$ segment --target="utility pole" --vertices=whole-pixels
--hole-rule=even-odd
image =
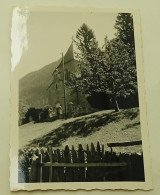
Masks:
[[[66,99],[66,95],[65,82],[65,73],[64,64],[64,60],[63,51],[62,53],[62,59],[63,73],[63,82],[64,96],[64,118],[66,121],[67,117],[67,110]]]

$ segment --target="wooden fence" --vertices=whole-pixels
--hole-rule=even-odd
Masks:
[[[92,142],[89,148],[88,144],[85,150],[80,143],[77,150],[75,150],[73,145],[70,149],[67,145],[64,150],[56,149],[52,149],[52,146],[48,146],[46,151],[42,148],[37,151],[32,156],[28,153],[23,161],[24,163],[19,164],[20,169],[19,174],[19,182],[27,182],[31,183],[38,182],[82,182],[105,181],[144,181],[143,155],[133,154],[116,154],[112,149],[112,143],[110,143],[110,151],[104,150],[104,145],[100,145],[98,141],[96,148]],[[23,171],[23,179],[21,179],[22,173]],[[31,161],[27,160],[30,156]],[[113,147],[117,147],[113,143]],[[129,145],[128,143],[125,145]],[[29,164],[25,164],[27,162]]]

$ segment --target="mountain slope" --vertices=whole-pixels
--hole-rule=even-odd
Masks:
[[[52,63],[48,65],[37,71],[32,72],[20,79],[19,84],[19,99],[21,103],[30,107],[39,107],[44,106],[46,105],[48,100],[46,91],[48,86],[51,84],[52,80],[52,73],[58,65],[60,62],[60,60],[57,61]]]

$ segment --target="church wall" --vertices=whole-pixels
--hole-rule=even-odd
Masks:
[[[93,110],[91,106],[88,103],[86,99],[85,94],[82,94],[82,92],[78,92],[78,94],[72,90],[66,87],[65,86],[66,93],[66,97],[67,113],[68,117],[70,117],[87,113],[91,112]],[[64,95],[63,76],[63,68],[61,63],[53,73],[53,83],[51,87],[49,88],[48,93],[48,101],[49,105],[53,107],[56,111],[56,106],[57,106],[61,105],[62,109],[62,113],[64,114]],[[64,66],[65,72],[65,77],[66,81],[69,77],[70,75],[70,73],[78,74],[78,61],[77,61],[73,59],[67,63],[65,63],[65,68]]]

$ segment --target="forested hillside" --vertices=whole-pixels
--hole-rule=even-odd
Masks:
[[[23,77],[19,82],[19,94],[20,104],[22,104],[29,107],[41,107],[46,105],[48,100],[47,99],[46,91],[48,86],[51,84],[52,80],[52,73],[58,65],[60,62],[60,60],[57,61],[45,66],[41,69],[37,71],[32,72]]]

